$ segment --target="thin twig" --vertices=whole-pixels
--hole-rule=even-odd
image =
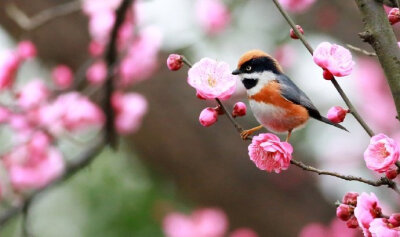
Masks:
[[[367,50],[359,48],[350,44],[346,44],[347,47],[352,50],[356,52],[362,53],[363,54],[367,56],[377,56],[376,53],[367,51]]]
[[[28,201],[27,202],[24,206],[22,210],[22,221],[21,225],[22,231],[22,237],[30,237],[32,236],[29,230],[29,212],[31,201],[32,200]]]
[[[331,81],[338,92],[350,110],[352,114],[364,129],[367,133],[371,138],[374,134],[374,133],[369,127],[359,114],[338,83],[334,77]],[[282,15],[286,20],[300,40],[310,53],[312,56],[313,54],[313,49],[306,39],[304,35],[300,33],[295,24],[288,14],[282,7],[278,1],[279,0],[273,0],[273,1],[278,9]]]
[[[6,14],[12,19],[23,29],[27,31],[33,30],[47,23],[56,18],[67,15],[79,11],[81,8],[81,3],[79,0],[75,0],[75,1],[64,3],[51,8],[46,9],[40,12],[32,17],[28,17],[24,12],[13,3],[6,5],[5,10]]]

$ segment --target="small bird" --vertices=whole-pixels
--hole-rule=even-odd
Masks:
[[[315,119],[342,129],[348,131],[345,127],[334,123],[322,116],[317,109],[303,91],[299,89],[283,71],[277,60],[260,50],[252,50],[245,53],[240,59],[237,68],[231,73],[239,76],[245,88],[246,88],[250,106],[253,113],[256,118],[261,125],[248,130],[244,130],[241,134],[241,138],[245,139],[254,132],[264,127],[273,132],[278,133],[288,132],[286,141],[288,141],[293,130],[303,126],[308,120],[310,116]]]

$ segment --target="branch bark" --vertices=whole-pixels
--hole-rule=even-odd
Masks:
[[[359,35],[363,40],[371,45],[375,51],[386,76],[387,81],[390,87],[396,107],[398,117],[400,113],[400,50],[394,33],[392,27],[389,22],[385,11],[384,10],[382,3],[375,0],[355,0],[356,3],[361,13],[365,29],[365,31],[359,34]]]

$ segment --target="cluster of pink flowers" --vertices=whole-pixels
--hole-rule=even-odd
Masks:
[[[198,21],[202,27],[207,33],[211,34],[215,34],[221,32],[226,29],[230,22],[231,18],[229,10],[225,4],[220,0],[197,0],[196,5],[197,17]]]
[[[352,58],[350,51],[343,47],[339,45],[333,44],[327,42],[323,42],[318,45],[313,54],[313,58],[314,62],[324,70],[324,78],[328,80],[332,79],[334,76],[341,77],[345,76],[350,75],[352,71],[355,64]]]
[[[166,237],[187,237],[191,236],[196,237],[221,237],[226,236],[229,224],[227,218],[226,214],[221,210],[216,208],[205,208],[203,209],[199,209],[193,212],[189,215],[184,214],[176,212],[171,213],[166,216],[163,221],[163,229]],[[257,237],[258,235],[252,230],[248,228],[240,228],[235,230],[228,235],[230,237]]]
[[[395,213],[388,217],[383,215],[382,214],[381,206],[378,199],[374,193],[369,194],[365,193],[360,194],[352,192],[346,194],[343,199],[343,203],[338,206],[337,211],[337,215],[340,220],[347,221],[348,228],[355,228],[360,227],[366,237],[377,236],[375,237],[394,236],[400,236],[400,214]]]
[[[250,159],[252,160],[259,169],[264,170],[271,172],[279,173],[283,170],[289,169],[290,162],[292,158],[293,147],[287,142],[281,142],[279,138],[275,135],[270,133],[262,133],[257,136],[253,137],[252,142],[248,147]]]
[[[291,12],[297,13],[301,13],[305,11],[309,8],[311,7],[311,5],[317,0],[279,0],[279,1],[283,8]]]

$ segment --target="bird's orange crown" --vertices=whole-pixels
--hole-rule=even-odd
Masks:
[[[253,50],[248,51],[241,56],[238,63],[237,68],[239,68],[245,63],[250,60],[255,58],[266,57],[271,59],[274,63],[276,67],[279,71],[283,72],[282,68],[276,60],[268,54],[262,51],[262,50],[255,49]]]

